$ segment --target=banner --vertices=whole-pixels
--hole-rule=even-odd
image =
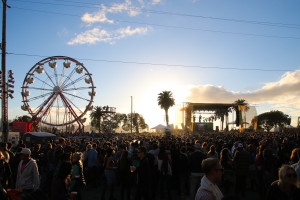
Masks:
[[[27,122],[13,122],[12,131],[15,132],[25,133],[28,132],[27,129]]]
[[[247,111],[248,107],[247,106],[239,105],[238,108],[240,111]]]

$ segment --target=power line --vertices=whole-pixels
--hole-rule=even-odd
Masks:
[[[176,26],[167,25],[157,24],[152,23],[138,22],[122,20],[114,20],[114,21],[122,23],[138,24],[143,25],[153,26],[167,28],[171,28],[187,30],[196,31],[210,32],[217,33],[225,34],[238,35],[248,36],[261,37],[268,38],[287,39],[294,39],[299,40],[300,38],[300,37],[286,36],[273,35],[259,34],[248,33],[236,32],[224,31],[207,29],[197,28],[188,27]],[[46,14],[51,14],[68,16],[77,17],[82,17],[79,15],[73,14],[59,13],[61,12],[46,11],[31,9],[16,7],[12,7],[16,9],[24,10]]]
[[[200,18],[207,19],[215,20],[228,21],[239,23],[244,23],[258,25],[268,26],[272,26],[286,28],[296,29],[300,29],[300,24],[293,24],[276,22],[262,21],[249,20],[245,20],[230,18],[215,17],[199,15],[194,15],[190,14],[173,12],[163,11],[154,10],[148,9],[143,9],[145,8],[141,9],[145,12],[149,13],[165,15],[179,16],[184,17]],[[48,5],[58,5],[63,6],[82,7],[91,8],[95,8],[100,5],[98,4],[81,2],[77,1],[70,1],[62,0],[60,1],[72,3],[76,3],[88,5],[92,5],[92,7],[90,6],[76,5],[66,4],[56,3],[42,2],[23,0],[13,0],[15,1],[19,1],[29,3],[41,4]],[[140,12],[140,8],[129,7],[128,9],[131,10],[139,10]],[[115,6],[110,6],[113,7]]]
[[[72,7],[91,8],[97,8],[97,7],[96,3],[94,6],[86,6],[78,5],[66,4],[58,3],[42,2],[33,1],[27,0],[29,1],[25,0],[27,1],[19,0],[13,0],[16,1],[28,3],[30,3],[44,5],[51,5],[66,6]]]
[[[90,61],[99,62],[115,63],[126,64],[144,65],[159,66],[176,67],[193,68],[210,69],[229,70],[249,71],[253,71],[270,72],[283,72],[292,71],[294,70],[286,69],[267,69],[251,68],[247,68],[227,67],[212,67],[196,65],[191,65],[175,64],[161,63],[141,62],[132,61],[114,60],[101,59],[81,58],[75,58],[73,59],[80,60]],[[35,54],[15,53],[7,53],[7,55],[24,56],[31,57],[35,57],[46,58],[51,56],[46,56]]]

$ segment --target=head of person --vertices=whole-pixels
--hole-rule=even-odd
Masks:
[[[222,159],[220,160],[224,160],[230,158],[231,158],[230,152],[228,148],[223,148],[221,154],[220,158]]]
[[[293,149],[293,150],[291,154],[290,159],[293,163],[299,162],[297,161],[300,161],[300,148],[297,148]]]
[[[52,149],[52,144],[51,143],[47,143],[46,146],[47,149]]]
[[[72,154],[72,162],[74,163],[81,162],[82,154],[81,152],[76,152]]]
[[[141,147],[139,147],[138,150],[138,157],[141,159],[145,156],[147,151],[145,147],[143,146]]]
[[[66,144],[66,140],[63,138],[59,138],[59,143],[62,147],[63,146]]]
[[[207,142],[203,142],[202,145],[202,149],[206,149],[207,147]]]
[[[200,150],[201,150],[202,146],[201,144],[197,142],[198,143],[195,143],[193,147],[194,147],[195,151]]]
[[[114,155],[114,151],[112,147],[108,147],[106,150],[106,156],[109,157]]]
[[[30,149],[28,148],[22,148],[22,151],[21,149],[20,154],[21,160],[26,161],[28,161],[30,159],[31,153]]]
[[[242,143],[238,143],[237,149],[238,151],[242,151],[244,147]]]
[[[86,147],[86,151],[88,151],[92,149],[92,145],[90,144],[89,143]]]
[[[97,143],[93,143],[92,147],[94,148],[92,149],[97,149]]]
[[[284,185],[285,186],[289,187],[294,186],[296,186],[297,182],[297,178],[298,178],[297,174],[294,168],[288,165],[283,165],[279,170],[279,183]]]
[[[5,160],[5,158],[2,152],[0,150],[0,160],[4,162]]]
[[[214,145],[211,145],[210,147],[210,151],[209,152],[213,154],[216,153],[216,149]]]
[[[215,184],[221,182],[224,170],[219,160],[220,159],[214,158],[208,158],[202,161],[202,169],[206,176],[211,182]]]

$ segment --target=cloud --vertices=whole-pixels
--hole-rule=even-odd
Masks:
[[[132,17],[139,15],[141,12],[141,8],[144,6],[134,6],[130,0],[127,0],[123,3],[114,3],[110,6],[108,7],[103,4],[101,4],[99,9],[97,12],[89,13],[85,13],[81,18],[82,21],[89,24],[89,25],[95,23],[110,23],[110,24],[114,23],[114,20],[107,17],[108,14],[116,14],[125,13]],[[145,3],[140,3],[143,4]],[[159,0],[155,0],[157,1]]]
[[[294,115],[300,115],[300,70],[297,70],[293,72],[287,72],[283,74],[280,80],[276,82],[265,83],[262,88],[253,91],[247,92],[238,92],[230,91],[225,88],[221,86],[205,85],[200,85],[192,87],[189,90],[190,94],[186,97],[186,101],[190,102],[217,103],[231,103],[238,99],[245,99],[248,103],[253,104],[267,103],[273,105],[274,109],[282,110]]]
[[[137,34],[144,34],[148,32],[148,28],[146,27],[142,27],[132,28],[129,26],[125,27],[127,28],[122,28],[112,31],[108,31],[104,29],[96,28],[91,29],[77,35],[75,38],[68,42],[69,45],[80,44],[95,44],[101,42],[113,44],[114,43],[118,40],[123,38]]]
[[[205,85],[201,85],[190,87],[189,94],[186,98],[186,102],[201,103],[199,102],[208,103],[231,103],[239,99],[244,99],[250,104],[267,104],[271,105],[272,109],[276,110],[280,110],[292,116],[296,117],[300,116],[300,70],[297,70],[293,72],[287,72],[283,74],[280,80],[276,82],[265,83],[261,88],[253,91],[247,92],[238,92],[230,91],[225,88],[221,86]]]
[[[243,98],[248,99],[249,102],[257,103],[268,102],[272,102],[276,103],[284,101],[288,99],[289,100],[298,99],[294,97],[300,96],[300,70],[297,70],[293,72],[288,72],[283,75],[280,80],[276,82],[266,83],[264,85],[261,89],[255,90],[252,92],[238,92],[230,91],[221,86],[206,85],[202,85],[196,86],[190,88],[190,94],[187,98],[188,101],[193,101],[200,102],[198,101],[216,102],[220,101],[225,102],[232,102],[238,98]]]
[[[98,22],[103,23],[110,23],[110,24],[114,23],[114,20],[111,20],[107,18],[106,13],[107,13],[106,11],[106,7],[103,5],[101,5],[101,9],[97,12],[91,14],[89,13],[85,13],[81,18],[82,21],[86,23],[91,24]]]
[[[132,28],[129,26],[125,27],[121,27],[121,24],[117,24],[118,26],[116,29],[116,24],[113,16],[117,14],[120,18],[120,14],[125,14],[131,17],[134,17],[140,14],[143,8],[158,4],[162,1],[160,0],[133,0],[126,0],[121,3],[114,3],[109,6],[103,4],[99,5],[99,10],[95,12],[91,13],[86,13],[82,15],[81,19],[84,24],[90,29],[78,34],[77,33],[75,38],[71,39],[68,43],[68,45],[81,44],[87,44],[85,43],[94,44],[102,42],[113,44],[119,39],[138,34],[144,34],[148,32],[149,28],[144,27],[140,27]],[[98,23],[105,24],[107,26],[111,26],[110,29],[112,31],[107,31],[107,28],[105,29],[93,26]]]
[[[152,0],[152,4],[155,5],[160,3],[162,1],[160,0]]]

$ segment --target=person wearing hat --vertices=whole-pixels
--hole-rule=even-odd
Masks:
[[[38,189],[40,185],[40,182],[38,168],[36,161],[31,158],[31,153],[30,149],[26,148],[23,148],[20,153],[21,160],[18,166],[17,176],[16,185],[16,189],[20,189],[26,192],[30,192],[34,191]]]

